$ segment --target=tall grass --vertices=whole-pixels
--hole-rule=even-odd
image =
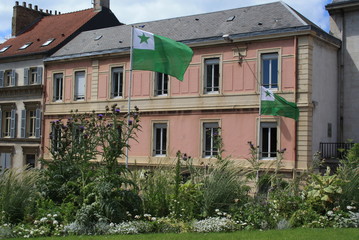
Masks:
[[[36,187],[36,183],[39,177],[39,172],[35,170],[26,170],[26,166],[19,169],[10,169],[5,171],[0,174],[0,216],[2,217],[1,221],[12,223],[17,223],[24,219],[26,213],[32,205],[37,194]]]
[[[350,149],[347,155],[344,159],[340,161],[340,165],[337,171],[338,175],[344,182],[342,189],[343,190],[340,201],[342,206],[345,207],[353,204],[359,207],[359,145],[357,142],[352,149]]]

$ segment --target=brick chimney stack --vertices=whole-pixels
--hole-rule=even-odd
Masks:
[[[22,5],[23,6],[19,5],[19,1],[15,1],[15,6],[13,7],[12,28],[12,36],[16,36],[20,34],[29,27],[35,22],[45,16],[51,15],[43,12],[41,8],[39,12],[39,10],[37,5],[34,6],[34,9],[32,4],[28,4],[28,8],[26,2],[23,2]]]
[[[106,8],[108,8],[109,10],[110,6],[110,0],[93,0],[94,10],[95,11],[101,11],[103,7]]]

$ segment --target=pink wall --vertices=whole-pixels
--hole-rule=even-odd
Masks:
[[[273,49],[280,49],[281,54],[281,87],[283,91],[293,91],[295,87],[295,48],[293,39],[272,41],[254,42],[245,45],[231,45],[194,49],[195,54],[182,82],[172,78],[170,82],[170,96],[175,97],[197,96],[201,98],[202,92],[201,88],[203,61],[204,57],[218,56],[222,57],[222,74],[221,93],[232,95],[244,93],[253,93],[257,91],[258,67],[259,62],[258,51]],[[176,113],[159,116],[148,114],[141,117],[142,131],[138,133],[138,142],[131,142],[132,147],[131,156],[151,156],[152,126],[153,121],[168,121],[169,141],[169,155],[173,158],[178,150],[196,158],[201,157],[201,120],[208,119],[215,119],[220,121],[226,154],[236,158],[244,158],[248,156],[248,141],[257,142],[257,112],[216,112],[205,114],[198,112],[192,112],[184,114]],[[97,74],[91,59],[54,63],[47,63],[46,74],[47,78],[46,89],[46,104],[51,103],[52,77],[54,72],[63,72],[65,76],[65,102],[71,102],[73,95],[73,74],[76,69],[87,70],[86,101],[91,100],[91,81]],[[129,61],[128,57],[104,58],[98,59],[98,77],[97,100],[101,102],[110,99],[109,90],[111,75],[111,66],[124,66],[126,70],[129,70]],[[153,73],[146,71],[134,71],[132,97],[146,99],[152,98],[153,84]],[[284,158],[293,160],[295,155],[294,148],[295,122],[291,119],[280,118],[281,133],[280,140],[282,145],[277,148],[287,148]],[[246,55],[242,64],[238,64],[238,57],[233,57],[233,50],[237,47],[246,47]],[[49,142],[48,136],[50,127],[50,121],[48,118],[45,122],[45,144]],[[129,77],[129,71],[126,72],[125,77],[126,82],[124,91],[126,99]]]
[[[185,74],[183,82],[178,81],[172,77],[170,83],[170,94],[173,96],[200,96],[202,93],[201,85],[202,77],[202,57],[207,56],[221,56],[223,61],[222,66],[222,77],[221,92],[228,94],[234,94],[244,92],[253,92],[257,90],[258,68],[259,59],[257,59],[258,54],[258,50],[276,49],[280,49],[282,54],[281,65],[281,86],[283,91],[290,91],[294,89],[295,83],[295,49],[293,39],[282,40],[266,42],[252,43],[247,45],[247,54],[242,64],[237,63],[238,57],[233,57],[233,49],[236,49],[236,45],[231,45],[198,49],[193,50],[195,54],[192,60],[192,64]],[[88,72],[86,93],[88,101],[90,98],[90,82],[93,70],[91,60],[86,59],[74,62],[58,63],[49,63],[47,69],[47,78],[52,79],[53,72],[61,71],[66,73],[65,96],[65,101],[68,102],[72,100],[73,90],[73,72],[77,69],[84,69]],[[99,73],[98,96],[98,100],[105,100],[109,99],[109,90],[112,66],[124,66],[126,70],[129,70],[129,58],[120,57],[119,58],[99,59]],[[152,95],[153,73],[148,71],[133,71],[133,79],[132,98],[147,98]],[[125,78],[126,83],[124,91],[126,97],[129,78],[129,71],[126,71]],[[48,82],[47,92],[52,91]],[[243,44],[237,47],[245,47]],[[45,102],[49,102],[48,97]]]
[[[257,143],[257,123],[258,113],[217,113],[209,114],[192,113],[188,114],[164,115],[160,117],[154,116],[142,116],[141,121],[142,131],[138,133],[138,142],[132,141],[130,156],[152,156],[151,144],[152,138],[152,122],[167,121],[168,131],[169,156],[174,158],[178,150],[184,153],[195,158],[201,158],[202,153],[200,152],[201,146],[201,123],[206,122],[210,122],[214,120],[219,121],[222,131],[224,150],[224,156],[230,156],[235,159],[243,159],[249,157],[249,149],[248,140],[255,144]],[[290,161],[294,160],[295,146],[293,139],[295,122],[292,119],[280,118],[280,144],[277,149],[287,148],[283,158]]]

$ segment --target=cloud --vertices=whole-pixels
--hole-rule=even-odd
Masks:
[[[248,0],[244,1],[222,0],[181,0],[183,1],[174,0],[110,0],[110,8],[121,22],[128,24],[184,16],[210,12],[242,7],[268,3],[276,0]],[[328,32],[329,24],[328,15],[325,9],[325,5],[332,1],[330,0],[312,0],[308,1],[288,0],[283,1],[288,4],[310,20]],[[31,3],[33,6],[38,5],[39,9],[56,11],[63,13],[76,11],[93,7],[90,0],[85,1],[71,0],[54,1],[42,0],[29,0],[28,3]],[[0,39],[10,35],[11,33],[11,23],[13,7],[9,1],[1,1],[0,6],[0,23]]]

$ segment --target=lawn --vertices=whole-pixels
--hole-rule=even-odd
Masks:
[[[359,229],[298,229],[280,230],[258,231],[242,231],[230,233],[209,233],[205,234],[195,233],[167,234],[150,234],[134,235],[90,236],[77,236],[59,237],[59,239],[72,240],[144,240],[156,240],[171,239],[175,240],[179,239],[194,240],[232,240],[269,240],[305,240],[309,239],[322,240],[359,240]],[[45,240],[56,239],[56,237],[49,237],[45,238],[36,238],[36,240]]]

